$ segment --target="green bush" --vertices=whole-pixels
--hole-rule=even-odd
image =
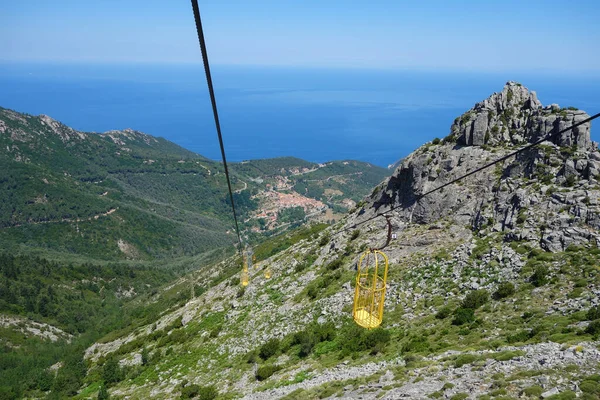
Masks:
[[[141,362],[143,366],[146,366],[149,362],[149,353],[146,347],[145,346],[142,350],[141,355]]]
[[[596,321],[592,321],[587,327],[585,331],[587,333],[592,335],[596,335],[600,334],[600,320],[594,320]]]
[[[266,360],[273,356],[279,351],[280,345],[280,340],[276,338],[273,338],[268,341],[260,347],[259,352],[259,356],[264,360]]]
[[[300,345],[299,356],[302,357],[306,357],[311,353],[315,346],[318,342],[318,337],[312,332],[308,331],[306,332],[302,332],[296,342]]]
[[[343,262],[341,258],[338,258],[334,260],[327,264],[327,270],[333,271],[336,270],[341,267]]]
[[[574,175],[569,175],[566,177],[565,186],[570,187],[574,186],[575,182],[576,184],[577,177]]]
[[[255,376],[258,381],[262,381],[267,379],[280,369],[278,366],[272,365],[264,365],[266,366],[259,367],[256,372]]]
[[[430,344],[425,336],[420,335],[420,336],[413,337],[403,346],[402,351],[405,353],[414,353],[425,352],[429,350]]]
[[[459,308],[455,310],[454,315],[454,319],[452,320],[452,324],[455,325],[463,325],[469,323],[474,322],[475,320],[474,310],[471,308]]]
[[[445,306],[438,311],[435,316],[436,319],[444,319],[451,315],[452,314],[452,310],[449,306]]]
[[[432,143],[433,145],[437,145],[439,144],[441,140],[440,139],[436,137],[436,138],[433,139]]]
[[[384,351],[385,347],[391,340],[391,335],[389,331],[381,328],[368,331],[365,338],[365,347],[371,350],[371,354],[375,354]]]
[[[462,303],[462,308],[475,310],[480,307],[484,304],[489,300],[489,294],[486,289],[476,290],[468,293]]]
[[[548,278],[549,273],[548,268],[544,265],[537,265],[534,270],[534,272],[530,278],[530,282],[536,287],[539,287],[544,285],[548,283],[549,279]]]
[[[222,325],[219,325],[212,329],[209,335],[210,338],[214,338],[218,337],[218,336],[222,329]],[[173,335],[172,333],[171,336]]]
[[[181,398],[183,399],[194,398],[198,396],[200,388],[200,386],[195,384],[190,385],[186,386],[181,390]]]
[[[455,367],[459,368],[467,364],[470,364],[479,359],[480,358],[476,355],[472,354],[465,354],[458,356],[454,363]]]
[[[321,238],[318,243],[320,247],[322,247],[326,245],[330,241],[330,237],[329,233],[325,233]]]
[[[314,299],[318,296],[320,289],[318,280],[315,280],[308,285],[307,291],[307,295],[310,299]]]
[[[542,387],[537,385],[534,385],[524,389],[523,394],[524,394],[529,397],[539,398],[544,391]]]
[[[106,387],[106,385],[102,384],[101,384],[98,394],[97,399],[100,400],[109,400],[110,398],[110,396]]]
[[[512,295],[515,293],[515,287],[513,283],[511,282],[504,282],[498,286],[498,288],[495,293],[494,291],[493,298],[497,300],[503,299]]]
[[[513,335],[508,336],[507,338],[507,342],[510,343],[524,342],[530,339],[530,332],[525,330],[523,330]]]
[[[576,399],[577,397],[576,393],[570,390],[568,390],[561,393],[550,396],[545,399],[550,400],[569,400]]]
[[[305,357],[311,354],[315,346],[320,342],[331,341],[335,339],[337,332],[335,325],[330,322],[321,324],[315,323],[310,324],[302,331],[295,333],[289,343],[289,346],[299,345],[299,357]]]
[[[121,368],[117,359],[111,356],[105,363],[103,367],[102,374],[103,379],[106,384],[117,383],[123,379],[123,374]]]
[[[576,287],[580,287],[582,288],[587,287],[588,283],[587,279],[583,278],[579,279],[574,283],[575,288]]]
[[[582,392],[590,394],[600,395],[600,385],[599,383],[592,380],[585,380],[579,384],[579,387]]]
[[[340,334],[341,338],[340,342],[342,350],[342,355],[356,354],[365,351],[371,351],[372,353],[376,353],[382,351],[390,340],[391,336],[389,332],[383,328],[379,328],[372,330],[366,330],[353,323],[351,323],[342,327]]]
[[[588,320],[592,321],[593,320],[600,319],[600,306],[596,306],[589,309],[586,315],[587,319]]]
[[[260,360],[259,359],[256,349],[252,351],[248,352],[245,357],[246,362],[250,364],[256,363]]]
[[[360,230],[359,229],[355,229],[357,230],[352,231],[350,238],[351,242],[352,241],[358,238],[360,234]]]
[[[219,394],[218,390],[213,386],[201,386],[198,392],[198,396],[199,400],[214,400]]]

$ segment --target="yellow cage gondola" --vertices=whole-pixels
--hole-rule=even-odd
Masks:
[[[358,263],[355,290],[353,309],[353,317],[355,322],[360,326],[369,329],[375,328],[382,324],[385,296],[387,275],[389,263],[387,257],[383,252],[373,249],[368,249],[360,258]]]
[[[389,215],[385,215],[387,226],[387,240],[383,246],[376,248],[370,248],[361,255],[357,263],[357,271],[353,307],[353,319],[360,326],[367,329],[372,329],[382,325],[384,306],[389,262],[388,258],[382,250],[387,247],[392,239],[392,226]]]
[[[247,286],[249,283],[249,276],[247,259],[246,255],[243,255],[243,266],[240,278],[240,282],[242,286]]]
[[[268,265],[264,271],[264,275],[266,279],[270,279],[272,275],[272,272],[270,267]]]

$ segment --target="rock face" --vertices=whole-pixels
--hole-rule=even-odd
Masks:
[[[536,93],[515,82],[508,82],[500,93],[495,93],[485,100],[477,104],[470,110],[455,120],[451,128],[451,138],[455,138],[459,145],[480,146],[487,144],[494,146],[501,146],[508,143],[515,144],[521,144],[538,140],[547,135],[556,133],[563,129],[589,117],[586,113],[572,108],[562,109],[555,104],[543,107],[537,98]],[[557,137],[553,141],[556,145],[569,147],[575,145],[582,150],[589,150],[593,147],[590,138],[590,124],[585,124]]]
[[[535,93],[515,82],[508,82],[500,93],[495,93],[455,120],[448,137],[425,145],[404,159],[389,180],[376,189],[364,209],[368,216],[395,206],[403,219],[416,223],[430,223],[442,218],[448,218],[476,229],[493,232],[505,232],[507,239],[534,241],[549,251],[563,250],[570,244],[596,243],[600,226],[598,203],[600,195],[596,179],[600,173],[600,154],[595,143],[590,140],[590,122],[558,135],[558,132],[589,117],[585,112],[573,108],[563,109],[554,104],[543,108]],[[422,194],[537,140],[552,134],[551,140],[441,190],[420,198]]]

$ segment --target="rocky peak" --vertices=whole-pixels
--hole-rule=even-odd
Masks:
[[[426,144],[405,158],[391,177],[374,191],[368,205],[361,211],[367,217],[392,206],[397,208],[395,212],[404,221],[426,224],[446,219],[461,226],[470,226],[476,231],[487,234],[500,232],[513,240],[528,240],[548,250],[564,250],[570,243],[581,244],[600,241],[600,157],[596,144],[590,140],[590,124],[586,123],[490,168],[469,177],[451,186],[422,198],[418,196],[514,151],[522,146],[559,131],[588,117],[586,113],[573,108],[562,109],[556,105],[544,107],[537,99],[535,93],[514,82],[508,82],[502,91],[477,104],[453,122],[451,135],[443,140]],[[358,219],[365,218],[359,213]]]
[[[150,146],[153,143],[158,143],[158,140],[155,138],[142,132],[137,131],[127,128],[123,130],[111,130],[100,134],[100,136],[109,138],[116,144],[121,145],[125,145],[127,141],[140,141]]]
[[[517,82],[508,81],[500,93],[495,93],[483,101],[478,103],[471,109],[455,120],[451,127],[451,134],[445,139],[463,146],[503,146],[520,145],[536,141],[549,134],[556,133],[565,128],[589,117],[586,113],[571,107],[562,109],[556,104],[544,107],[538,99],[536,94]],[[593,147],[590,137],[590,124],[586,123],[553,139],[553,143],[565,147],[575,146],[581,150],[589,150]]]

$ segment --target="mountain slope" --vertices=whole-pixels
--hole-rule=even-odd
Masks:
[[[213,385],[223,398],[269,399],[352,398],[515,398],[519,397],[594,398],[599,391],[600,333],[600,252],[594,240],[598,232],[595,215],[600,191],[596,177],[596,145],[589,140],[589,125],[499,167],[496,171],[477,175],[437,195],[414,201],[416,195],[510,151],[528,141],[585,116],[581,111],[541,107],[532,91],[510,82],[501,92],[478,104],[454,123],[450,137],[422,147],[404,159],[392,177],[376,188],[361,208],[331,228],[309,230],[288,240],[274,255],[258,263],[245,290],[238,285],[239,259],[231,258],[181,280],[182,288],[194,282],[207,290],[156,321],[90,347],[85,353],[90,365],[88,385],[80,397],[94,395],[103,372],[119,361],[122,375],[109,383],[111,394],[133,398],[191,397]],[[397,237],[385,250],[390,260],[383,327],[369,332],[357,327],[351,320],[354,268],[361,251],[386,241],[385,221],[380,218],[354,229],[355,224],[388,207],[402,205],[391,217]],[[267,267],[274,273],[270,280],[262,275]]]
[[[0,108],[0,229],[0,242],[9,249],[49,249],[61,252],[74,253],[98,259],[147,259],[194,255],[234,243],[233,228],[227,188],[221,164],[186,150],[168,141],[131,130],[111,131],[101,134],[79,132],[45,115],[33,116]],[[241,219],[249,224],[243,227],[261,226],[257,217],[267,198],[279,196],[273,185],[277,180],[285,179],[298,168],[308,166],[316,172],[313,185],[331,186],[336,193],[323,201],[331,202],[330,207],[310,193],[293,192],[292,201],[269,201],[270,216],[269,229],[304,221],[308,214],[317,217],[327,214],[333,219],[332,207],[337,204],[336,215],[353,204],[352,199],[366,194],[388,174],[384,169],[359,162],[332,162],[323,167],[298,159],[284,158],[272,160],[259,160],[232,165],[232,178]],[[342,181],[348,188],[338,191]],[[345,207],[340,206],[345,199],[349,202]],[[282,212],[287,218],[278,218]]]

